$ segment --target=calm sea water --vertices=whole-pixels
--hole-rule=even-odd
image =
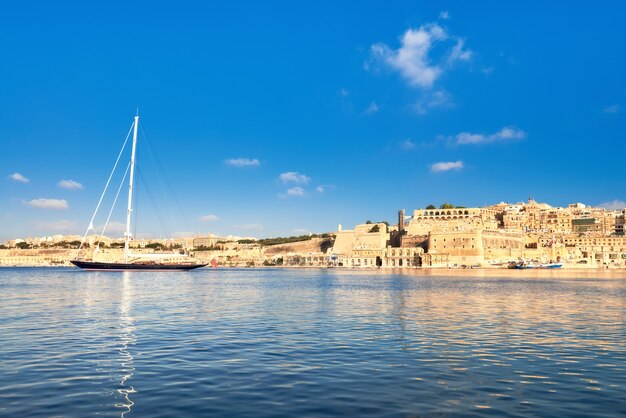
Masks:
[[[471,277],[416,272],[395,274],[378,271],[246,269],[206,269],[184,273],[107,273],[60,269],[0,269],[0,417],[92,416],[153,417],[198,416],[231,417],[308,417],[343,416],[406,417],[433,416],[564,416],[597,417],[626,415],[626,278],[623,272],[612,277],[573,273],[473,272]]]

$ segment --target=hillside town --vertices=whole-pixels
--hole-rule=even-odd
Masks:
[[[565,268],[626,268],[626,240],[624,229],[626,209],[612,210],[576,203],[563,207],[553,207],[529,198],[527,202],[511,204],[503,203],[483,207],[467,208],[445,203],[437,207],[433,205],[415,210],[410,216],[403,210],[398,211],[396,223],[368,221],[349,230],[339,225],[335,232],[294,237],[261,239],[222,237],[212,235],[173,239],[136,239],[131,244],[136,252],[181,252],[221,267],[321,267],[409,269],[420,268],[504,268],[519,262],[560,263]],[[56,235],[52,236],[9,240],[0,246],[0,266],[41,266],[70,265],[69,260],[76,256],[83,237]],[[89,235],[80,250],[96,252],[101,260],[114,260],[123,253],[124,240]]]

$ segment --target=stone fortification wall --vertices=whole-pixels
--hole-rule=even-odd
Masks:
[[[356,226],[354,230],[340,230],[336,232],[336,238],[331,253],[338,255],[351,255],[354,250],[381,250],[385,248],[389,240],[389,235],[386,224],[382,223],[363,224]]]
[[[411,219],[406,227],[407,235],[414,236],[423,235],[427,235],[432,232],[439,232],[444,233],[456,231],[471,231],[471,232],[484,230],[485,226],[481,217],[478,215],[469,215],[461,217],[456,217],[452,215],[448,219],[448,216],[422,217],[415,217]]]
[[[490,231],[484,231],[482,235],[484,252],[484,257],[486,262],[506,262],[519,259],[523,255],[524,245],[524,235],[520,232]]]
[[[449,263],[460,265],[467,265],[480,264],[484,262],[484,252],[482,231],[464,232],[455,231],[453,232],[446,232],[440,231],[438,232],[432,232],[429,236],[428,253],[437,254],[449,254]]]
[[[337,231],[335,241],[331,253],[338,255],[347,255],[351,254],[353,247],[353,243],[355,236],[354,230],[343,230],[341,231]]]
[[[0,266],[39,266],[72,265],[68,262],[75,254],[75,250],[63,249],[0,249]]]

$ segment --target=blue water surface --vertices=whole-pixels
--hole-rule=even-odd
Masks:
[[[14,417],[89,416],[154,417],[197,416],[232,417],[312,417],[351,416],[368,417],[477,416],[608,417],[626,415],[626,278],[622,275],[511,272],[471,273],[386,272],[375,270],[202,269],[190,272],[105,273],[65,268],[0,268],[0,416]]]

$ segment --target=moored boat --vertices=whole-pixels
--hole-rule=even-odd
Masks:
[[[551,269],[562,268],[562,263],[530,264],[524,263],[520,263],[516,265],[512,268],[519,269]]]
[[[139,270],[162,271],[186,271],[205,266],[207,264],[187,263],[183,262],[170,264],[168,263],[142,262],[120,263],[88,261],[75,259],[70,262],[80,268],[85,270],[106,271],[122,271]]]
[[[133,271],[137,270],[162,271],[186,271],[206,266],[209,263],[201,263],[185,254],[165,253],[158,254],[142,253],[130,253],[130,242],[132,235],[130,230],[131,224],[131,217],[133,210],[133,188],[136,150],[139,119],[137,114],[131,127],[133,135],[131,156],[129,166],[129,182],[128,201],[126,221],[126,229],[124,235],[124,261],[98,261],[91,258],[75,258],[70,262],[81,269],[90,270],[115,271]],[[127,141],[125,141],[119,156],[92,217],[79,248],[79,253],[90,230],[93,230],[93,223],[103,198],[106,192],[113,174],[126,145]],[[99,250],[99,243],[94,250],[94,256]],[[101,237],[104,235],[105,225]]]

